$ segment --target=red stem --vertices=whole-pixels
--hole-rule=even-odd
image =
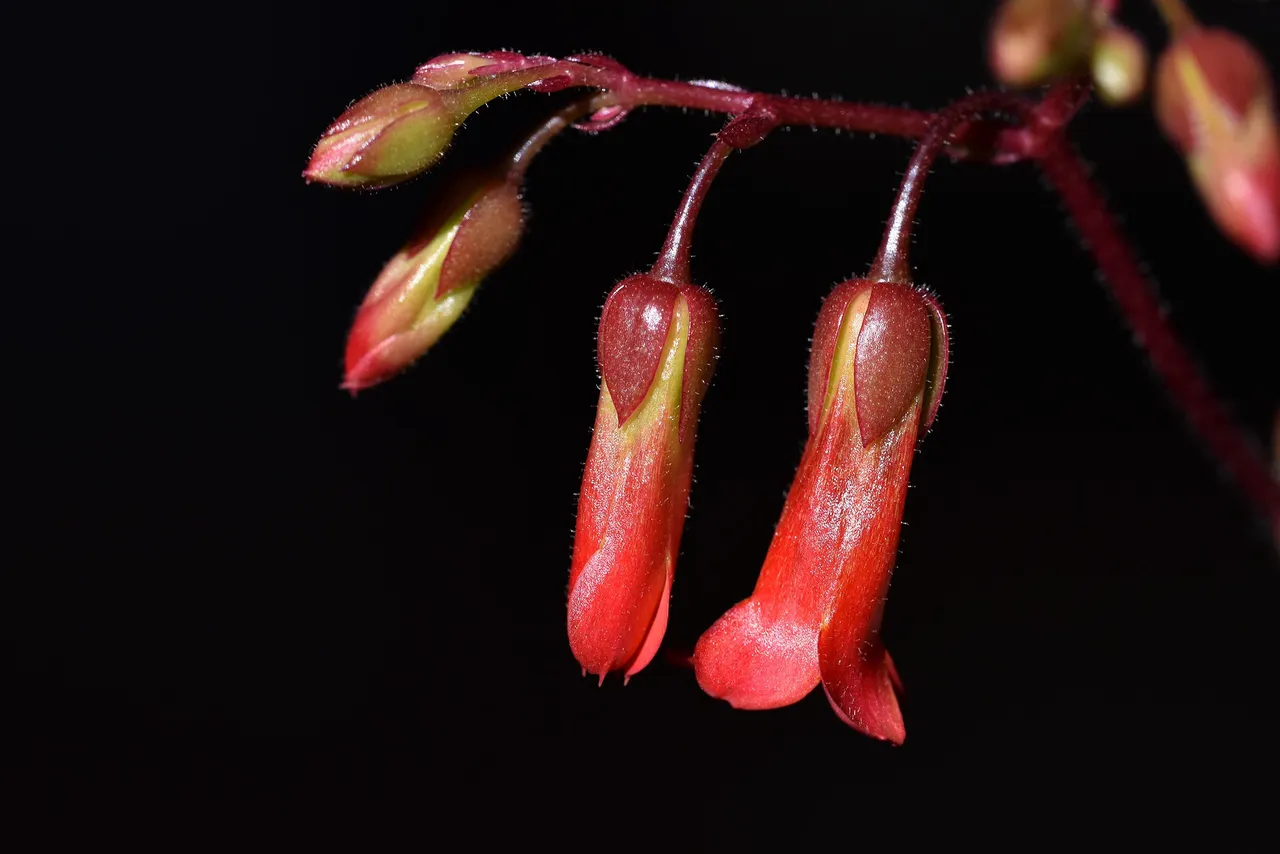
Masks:
[[[529,165],[535,156],[547,143],[561,132],[593,109],[593,102],[590,97],[576,102],[565,107],[549,117],[520,144],[511,154],[508,161],[508,180],[517,183],[522,182]]]
[[[947,140],[960,125],[979,117],[982,113],[994,110],[1010,110],[1024,118],[1034,112],[1020,97],[1001,92],[979,92],[954,102],[936,114],[928,132],[916,148],[905,172],[878,252],[872,263],[868,278],[877,281],[906,283],[911,281],[909,250],[912,229],[926,177]]]
[[[1261,511],[1274,536],[1280,539],[1280,483],[1272,477],[1260,448],[1232,419],[1169,324],[1151,283],[1145,278],[1130,248],[1084,166],[1065,137],[1059,133],[1047,138],[1038,159],[1046,178],[1054,185],[1105,278],[1122,312],[1161,379],[1194,428],[1250,501]]]
[[[747,91],[725,84],[681,82],[637,76],[620,68],[590,66],[566,61],[564,71],[575,83],[608,91],[610,102],[628,109],[643,106],[669,106],[739,115],[753,107],[773,115],[779,124],[837,128],[854,132],[878,133],[907,138],[921,138],[928,132],[935,113],[904,108],[820,99],[773,95]],[[1012,129],[1002,129],[994,139],[993,152],[1008,159],[1019,159],[1026,155],[1023,135]],[[952,157],[970,157],[973,153],[965,149],[966,135],[962,134],[952,144]]]
[[[717,138],[701,161],[685,192],[658,259],[652,270],[653,275],[666,281],[681,284],[691,282],[690,266],[692,235],[701,206],[712,182],[733,148]]]

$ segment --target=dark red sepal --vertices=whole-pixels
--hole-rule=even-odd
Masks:
[[[668,337],[675,302],[680,293],[680,287],[645,274],[639,274],[621,281],[609,295],[604,306],[599,327],[597,358],[601,373],[617,412],[619,425],[625,424],[643,401],[654,381]]]
[[[920,295],[911,287],[894,283],[878,282],[872,287],[866,312],[858,336],[855,353],[855,401],[860,435],[864,447],[881,436],[902,418],[922,391],[929,368],[932,340],[930,313]]]

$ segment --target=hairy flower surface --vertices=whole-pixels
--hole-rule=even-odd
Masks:
[[[896,674],[878,633],[895,557],[909,471],[918,432],[932,416],[941,390],[946,354],[946,326],[936,305],[907,285],[851,281],[837,287],[825,303],[816,328],[809,375],[810,436],[754,592],[718,620],[698,641],[693,658],[698,682],[708,693],[743,709],[772,709],[799,701],[821,683],[840,718],[866,734],[901,744],[905,732],[894,689]]]
[[[598,344],[602,384],[594,432],[583,479],[569,584],[568,631],[571,649],[585,671],[601,676],[620,669],[628,678],[649,664],[665,633],[670,593],[690,489],[698,409],[713,370],[718,323],[714,300],[705,289],[641,275],[626,279],[613,290],[602,312]]]
[[[466,182],[445,196],[411,241],[386,264],[361,305],[348,338],[343,387],[354,392],[375,385],[403,370],[424,354],[462,314],[482,279],[514,252],[524,226],[518,185],[504,179],[490,179],[473,186]]]

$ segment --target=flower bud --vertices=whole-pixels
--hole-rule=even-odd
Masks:
[[[318,142],[304,175],[307,179],[338,186],[380,187],[400,182],[423,172],[438,160],[445,150],[463,117],[445,95],[423,86],[403,82],[380,89],[354,104],[333,123]]]
[[[1140,38],[1130,30],[1118,25],[1112,25],[1104,29],[1095,45],[1091,59],[1091,73],[1097,90],[1103,100],[1109,105],[1118,106],[1130,103],[1138,99],[1145,89],[1146,85],[1148,59],[1146,49]]]
[[[992,26],[989,50],[990,64],[997,79],[1004,84],[1020,87],[1031,87],[1070,73],[1082,66],[1088,57],[1098,30],[1093,0],[1005,0],[998,12]]]
[[[707,290],[693,285],[677,285],[650,275],[637,275],[620,282],[607,299],[599,325],[598,356],[602,379],[597,418],[582,483],[568,595],[568,631],[571,649],[584,671],[603,676],[620,669],[628,678],[644,668],[655,655],[666,628],[669,598],[690,489],[698,411],[714,366],[718,324],[715,302]]]
[[[514,54],[453,54],[436,58],[419,68],[412,81],[384,87],[354,104],[331,125],[317,144],[304,175],[309,180],[345,187],[384,187],[407,180],[427,170],[442,157],[458,127],[472,112],[491,100],[553,75],[554,61],[543,57],[520,57]]]
[[[462,313],[483,278],[512,254],[522,233],[524,214],[517,185],[504,179],[491,179],[464,189],[462,183],[426,220],[413,239],[386,265],[362,303],[347,341],[344,388],[354,392],[374,385],[401,371],[425,353]]]
[[[821,683],[840,718],[861,732],[899,744],[906,735],[894,690],[898,679],[879,635],[882,610],[894,564],[910,466],[918,433],[933,416],[945,377],[947,338],[945,319],[935,301],[905,285],[857,280],[839,285],[825,301],[815,332],[809,375],[810,436],[754,592],[719,619],[698,641],[693,658],[698,683],[708,693],[744,710],[776,708],[799,701]]]
[[[1246,41],[1225,30],[1189,26],[1182,32],[1162,55],[1157,65],[1154,84],[1157,117],[1162,127],[1187,160],[1192,178],[1212,216],[1226,235],[1261,261],[1273,263],[1280,258],[1280,133],[1277,129],[1272,86],[1264,61]]]

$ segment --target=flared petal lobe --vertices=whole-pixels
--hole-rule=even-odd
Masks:
[[[695,673],[703,690],[742,709],[769,709],[797,702],[822,682],[845,722],[870,735],[900,744],[905,732],[892,688],[892,666],[879,640],[880,619],[894,563],[910,464],[925,409],[937,334],[929,301],[904,285],[855,281],[838,286],[825,303],[817,325],[811,357],[809,397],[811,433],[753,595],[734,607],[701,637],[694,652]]]
[[[629,677],[647,665],[661,642],[691,481],[697,412],[714,364],[716,305],[706,290],[637,276],[620,283],[605,304],[600,330],[601,397],[581,491],[569,586],[568,629],[571,649],[584,670],[600,676],[619,669]]]

